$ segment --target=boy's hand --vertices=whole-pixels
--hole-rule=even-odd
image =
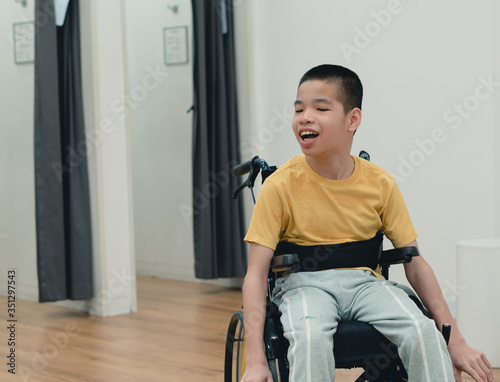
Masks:
[[[241,380],[241,382],[274,382],[270,371],[267,365],[263,364],[260,364],[252,367],[247,367],[246,371]]]
[[[465,342],[451,344],[448,347],[453,366],[455,378],[457,382],[462,382],[461,372],[464,372],[468,374],[478,382],[492,382],[494,378],[490,363],[484,354],[484,353],[471,347]]]

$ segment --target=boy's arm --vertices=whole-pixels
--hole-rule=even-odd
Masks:
[[[489,382],[493,381],[493,375],[490,364],[485,356],[482,352],[472,348],[467,344],[464,338],[458,329],[444,298],[434,273],[432,269],[422,256],[418,256],[413,258],[411,262],[405,265],[405,271],[407,279],[433,317],[438,327],[441,328],[443,324],[448,324],[452,325],[450,340],[448,345],[448,349],[452,360],[456,381],[462,382],[461,371],[465,372],[474,378],[478,382]],[[416,240],[406,246],[418,246]]]
[[[243,291],[244,327],[245,331],[246,347],[246,370],[242,380],[246,382],[272,382],[272,377],[269,370],[266,356],[264,352],[263,339],[264,325],[266,313],[266,302],[268,275],[271,261],[274,254],[273,250],[264,246],[255,243],[251,243],[247,273],[244,280]]]

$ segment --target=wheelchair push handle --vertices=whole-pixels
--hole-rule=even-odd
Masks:
[[[236,199],[241,191],[246,187],[253,189],[256,179],[260,171],[269,171],[270,168],[266,161],[256,156],[252,158],[252,159],[238,165],[233,168],[233,174],[238,177],[247,174],[249,174],[246,180],[236,190],[233,195],[233,199]]]
[[[233,168],[233,172],[234,176],[239,177],[244,175],[248,173],[252,170],[253,165],[253,161],[259,156],[255,156],[255,157],[245,162],[238,165]]]

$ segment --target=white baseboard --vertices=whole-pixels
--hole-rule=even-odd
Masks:
[[[34,302],[38,302],[38,285],[23,282],[18,280],[17,278],[15,286],[16,295],[16,299],[25,300]],[[8,287],[7,289],[8,281],[6,278],[0,278],[0,292],[0,296],[6,297],[8,294]]]

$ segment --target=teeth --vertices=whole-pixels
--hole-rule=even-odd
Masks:
[[[309,135],[313,134],[317,135],[318,134],[312,131],[304,131],[300,133],[300,136]]]

